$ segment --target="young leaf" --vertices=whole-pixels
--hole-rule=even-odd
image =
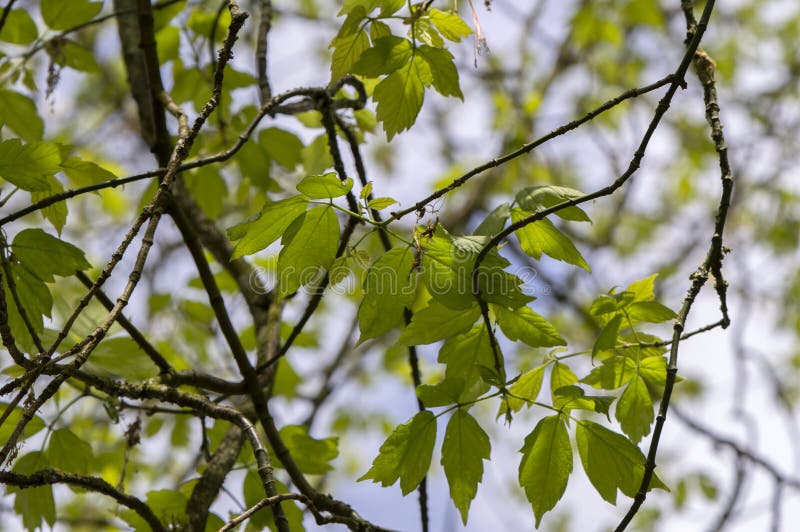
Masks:
[[[368,270],[364,283],[364,297],[358,309],[358,317],[361,334],[359,342],[384,334],[402,322],[404,309],[411,306],[416,296],[417,273],[413,270],[414,250],[410,247],[392,249],[379,258]]]
[[[381,197],[371,200],[368,204],[368,208],[380,211],[392,205],[400,203],[393,198],[389,197]]]
[[[302,179],[296,186],[297,190],[309,197],[317,199],[330,199],[342,196],[348,193],[353,185],[353,179],[349,178],[344,182],[339,179],[334,171],[320,176],[308,176]]]
[[[626,289],[626,291],[634,293],[634,301],[647,301],[655,299],[654,288],[655,281],[659,274],[655,273],[645,278],[632,282]]]
[[[622,387],[634,377],[637,371],[636,362],[628,357],[620,356],[614,356],[603,360],[602,364],[593,368],[591,372],[580,381],[599,389],[611,390]]]
[[[542,418],[535,428],[526,438],[521,451],[523,456],[519,466],[519,483],[524,489],[528,500],[531,504],[536,520],[536,528],[540,525],[543,514],[552,509],[564,494],[573,466],[572,450],[565,423],[560,415]]]
[[[312,438],[308,433],[307,427],[296,425],[287,425],[280,429],[280,434],[298,468],[304,473],[314,475],[326,473],[334,469],[329,462],[335,459],[338,455],[338,438],[334,437],[319,439]]]
[[[296,196],[265,205],[261,212],[259,218],[247,224],[244,234],[234,248],[232,259],[255,253],[264,249],[276,240],[286,231],[290,224],[305,212],[307,205],[307,200],[301,196]]]
[[[539,260],[543,252],[555,259],[575,265],[590,271],[590,267],[570,239],[555,227],[549,220],[545,218],[524,226],[516,231],[522,248],[525,253]],[[526,217],[525,212],[519,209],[512,209],[512,221],[516,223]]]
[[[339,237],[339,223],[333,208],[329,206],[314,207],[296,219],[284,234],[282,240],[284,247],[279,254],[277,270],[280,292],[284,295],[295,292],[299,287],[319,281],[323,270],[329,269],[335,258]]]
[[[371,479],[385,487],[393,484],[400,478],[400,486],[404,496],[416,488],[427,473],[429,468],[436,436],[436,417],[429,411],[420,411],[409,422],[399,425],[383,444],[371,467],[358,481]]]
[[[450,309],[434,300],[430,300],[428,306],[415,313],[410,324],[406,328],[401,336],[399,341],[405,345],[422,345],[436,342],[463,332],[471,327],[480,315],[480,310],[476,304],[464,310],[456,310]]]
[[[546,366],[542,365],[522,374],[509,388],[510,395],[501,404],[498,416],[502,415],[508,410],[515,412],[520,410],[523,405],[530,406],[530,401],[535,401],[539,394],[543,381]]]
[[[377,104],[376,110],[378,119],[382,124],[389,141],[398,133],[409,128],[414,123],[423,103],[424,93],[423,77],[428,77],[429,72],[425,63],[425,70],[421,70],[422,59],[414,57],[411,61],[382,80],[375,88],[373,97]]]
[[[677,316],[674,311],[656,301],[635,301],[628,306],[626,310],[631,320],[635,322],[641,322],[658,323],[676,318]]]
[[[510,311],[504,308],[496,306],[498,321],[503,332],[510,340],[515,341],[520,340],[532,347],[548,347],[566,345],[566,342],[548,321],[525,306]]]
[[[373,181],[368,181],[366,185],[362,188],[360,193],[359,196],[361,200],[366,200],[370,195],[372,191],[373,187]]]
[[[646,383],[640,376],[636,375],[630,382],[620,397],[616,407],[615,417],[620,423],[622,429],[634,444],[638,444],[640,440],[650,432],[650,428],[654,419],[653,404]]]
[[[29,191],[48,191],[50,187],[47,178],[54,175],[60,168],[61,156],[58,148],[54,143],[37,142],[25,144],[19,139],[11,139],[0,142],[0,177],[20,188]]]
[[[645,457],[639,449],[625,437],[598,424],[587,420],[579,420],[576,432],[576,440],[583,467],[589,479],[602,498],[612,504],[616,504],[617,490],[630,497],[634,497],[642,480],[644,472]],[[655,474],[652,478],[650,488],[667,488]]]
[[[448,422],[441,452],[441,461],[450,489],[450,496],[461,513],[462,521],[466,525],[470,505],[477,492],[477,487],[483,476],[483,466],[482,461],[490,458],[491,447],[489,438],[474,418],[463,409],[457,409]]]
[[[17,234],[12,243],[12,251],[21,264],[42,281],[49,282],[54,281],[54,275],[65,277],[73,275],[76,271],[88,269],[90,265],[85,259],[83,251],[73,245],[56,238],[39,229],[25,229]]]
[[[472,30],[457,14],[444,12],[434,8],[430,10],[429,15],[430,20],[436,27],[443,37],[454,42],[459,42],[461,38],[473,34]]]

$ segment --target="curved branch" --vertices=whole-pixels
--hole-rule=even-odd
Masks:
[[[0,471],[0,482],[4,484],[18,487],[22,489],[55,484],[65,484],[81,487],[94,492],[101,493],[110,497],[120,504],[134,511],[156,532],[165,532],[169,529],[158,519],[149,506],[135,496],[126,494],[118,490],[101,478],[75,474],[47,468],[26,476],[14,472]]]

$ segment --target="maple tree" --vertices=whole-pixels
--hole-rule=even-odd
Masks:
[[[739,220],[759,214],[735,204],[720,85],[731,84],[740,67],[738,43],[705,33],[767,8],[759,1],[732,8],[722,2],[582,1],[548,10],[546,1],[523,5],[470,1],[348,0],[337,2],[79,0],[74,2],[7,0],[0,16],[0,245],[0,335],[3,344],[0,428],[0,475],[17,519],[27,530],[56,525],[156,530],[302,529],[306,526],[341,525],[355,531],[394,527],[387,512],[350,505],[327,483],[330,478],[399,487],[403,497],[417,491],[420,528],[430,530],[431,477],[442,471],[452,504],[465,527],[488,467],[501,468],[527,502],[537,529],[557,510],[575,475],[584,475],[602,500],[619,507],[617,530],[660,522],[646,504],[653,499],[679,513],[694,482],[711,499],[718,488],[702,470],[680,479],[658,451],[673,414],[704,439],[735,451],[737,474],[716,526],[723,528],[741,497],[745,466],[766,471],[775,487],[773,519],[779,521],[784,489],[800,482],[745,446],[718,434],[673,404],[700,394],[700,379],[678,375],[685,342],[731,326],[728,300],[749,301],[728,291],[726,226],[734,206],[743,210]],[[762,183],[790,223],[753,228],[782,257],[797,241],[796,199],[777,172]],[[323,74],[289,87],[276,63],[289,24],[301,24],[289,35],[309,49],[323,36],[322,57],[301,58]],[[487,20],[503,9],[520,25],[519,55],[487,54]],[[490,108],[485,133],[500,149],[481,163],[468,145],[482,106]],[[779,113],[731,96],[731,105],[773,137]],[[406,420],[398,423],[380,388],[400,384]],[[402,186],[390,177],[420,152],[414,174],[440,167],[439,175],[411,175]],[[790,416],[795,398],[782,376],[769,377]],[[792,93],[782,85],[760,101],[779,108]],[[796,12],[773,32],[783,46],[800,16]],[[494,448],[510,444],[518,450],[517,464],[499,462]],[[690,327],[697,302],[713,300],[717,309]],[[378,432],[382,441],[366,459],[361,438]],[[426,126],[437,133],[436,165],[423,137]],[[565,23],[555,38],[540,30],[553,18]],[[359,390],[356,404],[334,396],[346,388]],[[770,24],[753,21],[746,31],[763,36]],[[540,33],[551,43],[532,50],[529,40]],[[640,175],[651,189],[632,201]],[[659,255],[647,247],[666,243],[670,249]]]

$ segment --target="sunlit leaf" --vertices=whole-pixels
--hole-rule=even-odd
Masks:
[[[436,419],[430,411],[420,411],[410,421],[397,427],[383,444],[371,467],[358,481],[371,480],[385,487],[393,484],[399,479],[402,492],[405,496],[415,489],[427,473],[430,463],[436,436]]]
[[[463,409],[457,409],[448,422],[442,446],[442,454],[441,463],[444,469],[450,489],[450,495],[455,505],[459,510],[464,524],[466,525],[470,505],[477,492],[477,487],[483,476],[483,460],[489,460],[491,447],[489,438],[474,418]]]

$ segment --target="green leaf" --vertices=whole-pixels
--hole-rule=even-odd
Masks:
[[[676,313],[667,307],[656,301],[637,301],[630,304],[626,310],[631,320],[635,322],[641,322],[658,323],[677,318]]]
[[[441,463],[444,469],[450,489],[450,496],[461,513],[462,521],[466,525],[470,505],[477,492],[477,488],[483,477],[483,460],[489,460],[491,449],[490,441],[488,436],[473,417],[463,409],[458,409],[451,417],[447,425],[441,452]]]
[[[41,0],[41,11],[44,22],[51,28],[55,30],[65,30],[79,25],[92,19],[99,13],[102,8],[103,2],[92,2],[88,0],[72,0],[68,3],[61,0]]]
[[[540,392],[543,381],[546,366],[542,365],[537,367],[522,374],[508,389],[511,394],[502,403],[498,413],[498,417],[510,410],[513,412],[519,411],[523,405],[530,407],[531,401],[535,401]]]
[[[232,254],[233,259],[263,250],[285,233],[290,224],[304,214],[307,206],[307,199],[301,196],[296,196],[265,205],[261,212],[259,218],[247,224],[245,233],[236,245]]]
[[[374,89],[373,97],[377,104],[376,110],[378,119],[382,124],[389,141],[398,133],[407,129],[414,123],[423,103],[424,95],[424,87],[421,74],[420,58],[414,57],[411,61],[382,80]],[[423,75],[427,75],[427,65]]]
[[[0,100],[3,104],[0,108],[0,125],[4,124],[16,133],[19,137],[28,142],[41,140],[43,135],[44,125],[42,120],[37,113],[36,104],[30,98],[15,91],[0,89]],[[10,23],[7,19],[6,26]]]
[[[149,357],[132,339],[125,337],[105,338],[91,354],[86,364],[88,370],[105,377],[124,378],[130,380],[142,380],[158,375],[158,369]]]
[[[7,492],[15,493],[14,510],[22,519],[23,526],[28,530],[32,531],[40,528],[43,520],[52,528],[56,519],[56,511],[51,484],[23,489],[7,487]],[[36,451],[20,457],[15,463],[12,471],[19,474],[30,475],[43,468],[49,467],[44,453]]]
[[[552,394],[554,399],[554,405],[565,411],[574,409],[594,411],[607,416],[609,408],[615,397],[605,396],[587,396],[583,389],[578,386],[574,385],[566,385],[553,388]]]
[[[54,59],[57,64],[74,69],[78,71],[89,73],[99,73],[101,69],[95,58],[93,51],[79,43],[65,39],[62,44],[58,54]]]
[[[516,194],[516,201],[523,210],[533,213],[555,206],[569,200],[583,196],[583,192],[574,189],[552,185],[526,187]],[[559,210],[555,214],[563,219],[575,221],[591,221],[587,214],[577,206],[572,206]]]
[[[592,369],[589,375],[583,378],[581,381],[596,388],[610,390],[622,387],[634,377],[637,371],[636,362],[628,357],[619,356],[615,356],[603,360],[602,364]]]
[[[638,371],[640,377],[644,379],[648,386],[652,389],[658,390],[665,385],[667,374],[667,359],[661,356],[654,356],[645,358],[640,361]]]
[[[392,249],[379,258],[368,270],[364,283],[364,297],[359,306],[358,317],[361,334],[359,342],[382,335],[402,323],[404,309],[411,306],[416,296],[417,273],[413,270],[414,250],[410,247]]]
[[[66,222],[68,212],[66,202],[62,201],[53,204],[46,207],[42,208],[40,212],[44,218],[50,222],[60,236],[62,230]],[[30,192],[32,204],[51,195],[63,192],[64,188],[58,180],[53,177],[47,177],[50,187],[49,191],[34,191]]]
[[[15,286],[18,298],[36,332],[40,334],[43,332],[43,325],[42,316],[50,317],[53,304],[53,300],[48,286],[23,264],[15,263],[10,263],[9,267]],[[11,314],[18,313],[15,301],[8,307]],[[11,294],[6,282],[7,297]]]
[[[43,281],[50,282],[54,281],[54,275],[65,277],[73,275],[76,271],[88,269],[90,265],[86,260],[82,251],[73,245],[58,239],[46,233],[40,229],[25,229],[16,235],[12,244],[12,251],[21,264]]]
[[[475,230],[473,234],[491,237],[497,234],[503,230],[507,221],[510,216],[511,209],[508,203],[503,203],[492,211],[487,216]]]
[[[339,16],[350,14],[358,8],[358,13],[363,11],[362,20],[368,14],[374,10],[378,5],[382,3],[382,0],[345,0],[340,10],[336,15]]]
[[[617,490],[629,497],[634,497],[639,488],[644,472],[645,457],[639,449],[625,437],[598,424],[587,420],[579,420],[576,432],[576,440],[583,467],[589,479],[602,498],[612,504],[616,504]],[[650,488],[667,488],[655,474],[652,478]]]
[[[436,27],[443,37],[454,42],[459,42],[461,38],[473,34],[472,30],[457,14],[453,13],[444,12],[434,8],[429,11],[429,17],[431,21]]]
[[[288,170],[294,170],[295,167],[302,162],[302,151],[304,147],[302,141],[294,134],[286,130],[274,127],[270,127],[262,131],[259,135],[258,144],[269,158]]]
[[[387,17],[395,14],[399,10],[406,5],[406,0],[381,0],[375,3],[381,6],[381,10],[379,14],[380,17]]]
[[[377,20],[373,20],[370,26],[370,37],[373,43],[379,39],[392,35],[391,28],[386,24],[382,22]]]
[[[358,60],[364,51],[370,47],[369,38],[364,30],[360,29],[354,33],[340,37],[335,38],[331,45],[334,49],[331,66],[331,76],[334,80],[339,78],[352,71],[353,66]]]
[[[377,210],[379,211],[384,209],[399,202],[393,198],[389,197],[380,197],[369,201],[368,206],[371,209]]]
[[[519,483],[524,489],[528,500],[531,504],[536,520],[536,528],[540,525],[543,514],[552,509],[564,494],[573,465],[572,449],[565,423],[560,415],[542,418],[534,429],[526,438],[523,446],[520,451],[523,455],[519,468]]]
[[[399,479],[402,492],[404,496],[415,489],[426,475],[429,468],[436,436],[436,417],[429,411],[420,411],[410,421],[397,427],[383,444],[371,467],[358,481],[371,479],[385,487],[393,484]]]
[[[615,417],[620,423],[622,429],[629,437],[634,444],[638,444],[640,440],[650,432],[650,428],[654,419],[653,404],[646,383],[640,376],[636,375],[630,382],[620,397],[616,407]]]
[[[64,173],[74,185],[82,187],[108,181],[116,178],[115,174],[93,162],[82,160],[76,157],[70,157],[61,163],[61,168]]]
[[[570,239],[556,228],[548,219],[542,219],[518,229],[516,233],[520,241],[520,245],[525,253],[539,260],[543,252],[555,259],[575,265],[591,271],[590,267]],[[512,221],[515,223],[527,217],[526,213],[519,209],[512,209]]]
[[[187,527],[186,518],[186,512],[187,496],[179,491],[164,489],[162,490],[148,491],[145,502],[159,519],[165,523],[171,523],[172,527],[183,528]],[[119,512],[121,518],[125,520],[128,524],[134,527],[135,532],[149,532],[151,528],[137,513],[130,509],[126,509]]]
[[[434,385],[423,384],[417,387],[416,392],[418,397],[426,407],[431,408],[445,406],[457,403],[464,390],[465,383],[463,379],[459,377],[446,377],[444,380]]]
[[[480,315],[480,311],[477,304],[463,310],[453,310],[434,300],[429,300],[428,306],[415,313],[411,322],[402,333],[399,342],[405,345],[421,345],[433,343],[455,335],[465,331],[473,325]]]
[[[451,240],[449,236],[437,235],[424,241],[425,253],[423,257],[424,277],[427,289],[434,299],[453,309],[464,309],[476,304],[471,288],[472,272],[476,256],[488,238],[483,236],[474,236],[458,237]],[[509,263],[494,250],[486,255],[479,269],[478,285],[485,301],[506,307],[517,308],[535,299],[521,292],[522,280],[503,270]]]
[[[245,506],[249,508],[254,506],[265,497],[265,490],[262,482],[257,472],[253,468],[249,468],[243,483],[243,493]],[[268,505],[249,517],[247,530],[264,530],[268,529],[273,532],[277,530],[275,526],[271,509]],[[282,501],[281,506],[289,524],[289,530],[301,532],[305,530],[303,523],[303,513],[294,501]],[[288,488],[277,479],[273,482],[278,493],[289,493]],[[221,527],[213,529],[218,531]]]
[[[14,9],[9,12],[4,25],[0,31],[0,41],[8,42],[13,44],[24,45],[30,44],[35,41],[38,35],[36,24],[25,9]]]
[[[408,32],[409,37],[413,36],[416,41],[435,47],[440,48],[444,47],[445,43],[438,31],[427,16],[422,16],[415,20]]]
[[[280,431],[281,436],[296,464],[303,473],[315,475],[326,473],[334,469],[329,462],[338,457],[338,438],[334,437],[319,439],[312,438],[308,433],[307,427],[296,425],[285,425]]]
[[[496,305],[495,310],[497,314],[499,324],[504,334],[512,341],[520,340],[532,347],[549,347],[563,345],[567,343],[549,322],[526,306],[518,308],[511,311]]]
[[[409,61],[412,56],[413,51],[411,42],[407,39],[390,35],[374,40],[373,46],[361,54],[360,59],[352,66],[352,72],[361,75],[372,78],[390,74],[399,69]]]
[[[437,91],[444,96],[452,96],[457,97],[463,100],[463,94],[460,88],[458,72],[454,62],[454,58],[450,52],[442,48],[435,48],[427,45],[423,45],[417,48],[418,54],[428,63],[432,77],[432,84]]]
[[[636,281],[632,282],[625,290],[634,294],[634,301],[646,301],[655,299],[654,289],[655,281],[659,274],[657,273]]]
[[[353,178],[348,178],[346,182],[342,182],[337,176],[336,172],[330,172],[323,175],[308,176],[304,178],[298,183],[296,187],[298,191],[312,198],[319,199],[330,199],[342,196],[348,193],[351,189],[353,185]]]
[[[277,270],[280,292],[284,295],[294,293],[298,288],[318,281],[322,276],[323,270],[328,270],[334,261],[338,245],[339,235],[339,222],[333,208],[329,206],[313,207],[296,219],[284,234],[282,240],[284,247],[279,254]]]
[[[225,198],[228,194],[227,184],[218,169],[211,166],[205,166],[194,170],[187,174],[184,174],[184,181],[188,190],[192,195],[203,212],[212,220],[217,220],[222,212]]]
[[[359,196],[361,200],[365,200],[369,197],[372,192],[373,186],[373,181],[368,181],[363,187],[360,192]]]
[[[482,378],[481,368],[490,368],[494,366],[494,359],[488,334],[483,324],[478,324],[465,333],[450,337],[444,343],[439,352],[438,362],[446,364],[445,377],[450,378],[461,378],[464,383],[464,390],[458,400],[462,403],[474,400],[490,389],[490,385]]]
[[[0,427],[0,442],[7,442],[21,418],[22,412],[22,408],[16,406],[11,412],[6,420]],[[34,415],[23,430],[23,438],[27,438],[41,431],[45,426],[44,422],[39,416]],[[4,412],[8,407],[8,403],[0,403],[0,412]]]
[[[0,143],[0,177],[20,188],[29,191],[49,191],[50,185],[47,178],[59,171],[59,165],[61,161],[61,157],[58,147],[53,143],[37,142],[25,144],[19,139],[10,139]]]
[[[617,339],[622,321],[623,315],[615,315],[605,326],[601,331],[601,332],[593,347],[592,356],[593,360],[601,351],[613,349],[616,345]]]
[[[81,474],[85,474],[89,471],[89,466],[93,461],[93,453],[90,444],[80,438],[67,428],[63,428],[52,432],[46,453],[49,464],[53,467],[68,472]]]

